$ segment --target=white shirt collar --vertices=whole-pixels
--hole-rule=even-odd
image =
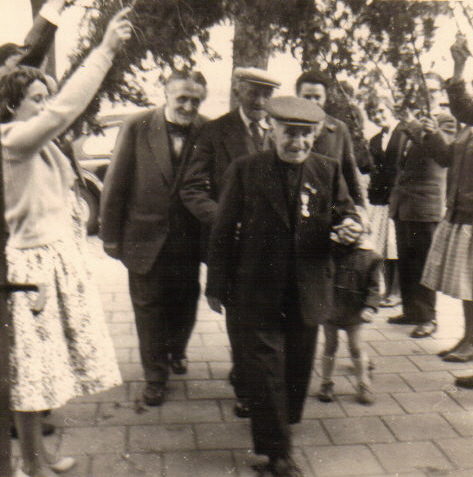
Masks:
[[[249,130],[249,126],[251,122],[253,122],[245,113],[242,107],[240,106],[238,110],[241,118],[247,130]],[[259,121],[257,121],[258,125],[264,130],[268,129],[269,125],[266,119],[264,118]]]

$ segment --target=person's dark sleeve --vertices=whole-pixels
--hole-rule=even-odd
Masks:
[[[211,135],[206,130],[205,125],[203,130],[196,143],[195,148],[184,176],[180,192],[181,199],[186,208],[202,223],[206,225],[210,225],[214,222],[217,210],[217,201],[212,197],[216,195],[214,180],[214,166],[216,158],[216,153],[212,141]]]
[[[116,243],[120,244],[122,241],[122,228],[125,217],[131,182],[133,181],[134,174],[135,148],[135,139],[134,122],[129,120],[125,122],[121,128],[114,151],[111,162],[108,168],[104,182],[104,187],[101,195],[100,208],[101,225],[100,228],[100,237],[104,243]]]
[[[348,191],[346,181],[341,172],[338,162],[336,165],[336,171],[334,177],[333,192],[332,219],[334,225],[338,224],[346,218],[352,218],[360,223],[360,218],[356,211],[351,195]]]
[[[223,304],[228,303],[230,298],[232,278],[235,271],[235,249],[238,245],[235,235],[241,220],[243,209],[243,188],[238,160],[229,166],[224,176],[224,184],[218,205],[215,221],[211,233],[208,252],[208,264],[206,296],[218,298]]]
[[[446,89],[449,99],[450,110],[454,117],[459,121],[473,126],[473,98],[467,93],[464,81],[455,82],[448,80]]]
[[[32,27],[25,39],[24,45],[26,49],[26,51],[19,64],[26,66],[40,67],[49,50],[52,45],[55,35],[58,26],[38,14],[35,19]]]
[[[357,167],[352,140],[347,126],[343,124],[342,127],[343,146],[342,169],[349,192],[356,205],[363,205],[363,199],[357,173]]]

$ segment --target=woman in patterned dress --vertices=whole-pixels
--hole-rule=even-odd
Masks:
[[[11,404],[20,441],[23,465],[17,469],[17,476],[52,477],[75,463],[71,458],[58,459],[46,452],[41,437],[41,410],[59,408],[75,396],[99,392],[122,383],[111,340],[107,330],[96,287],[91,284],[79,243],[73,232],[72,206],[74,174],[69,162],[52,140],[64,131],[85,108],[95,94],[112,63],[113,58],[123,42],[130,37],[131,27],[126,17],[127,9],[117,14],[110,22],[101,43],[75,72],[56,96],[50,100],[46,77],[38,70],[30,67],[20,67],[0,78],[0,135],[2,147],[5,203],[5,218],[9,233],[6,251],[9,281],[42,284],[46,286],[47,296],[43,310],[36,314],[31,311],[36,293],[26,292],[12,294],[9,303],[13,327],[11,358]]]

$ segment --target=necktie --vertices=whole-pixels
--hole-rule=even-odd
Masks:
[[[256,121],[252,121],[249,123],[249,127],[250,133],[257,151],[260,152],[263,150],[263,138],[261,133],[261,129],[257,122]]]

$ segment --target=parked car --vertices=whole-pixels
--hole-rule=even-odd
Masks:
[[[103,183],[108,166],[110,162],[113,150],[121,124],[128,114],[113,114],[100,117],[99,120],[103,127],[102,132],[97,134],[91,134],[82,135],[72,143],[73,154],[80,164],[87,187],[81,187],[81,196],[84,208],[84,218],[87,223],[87,232],[91,235],[97,233],[99,226],[99,214],[100,198],[103,187]]]

